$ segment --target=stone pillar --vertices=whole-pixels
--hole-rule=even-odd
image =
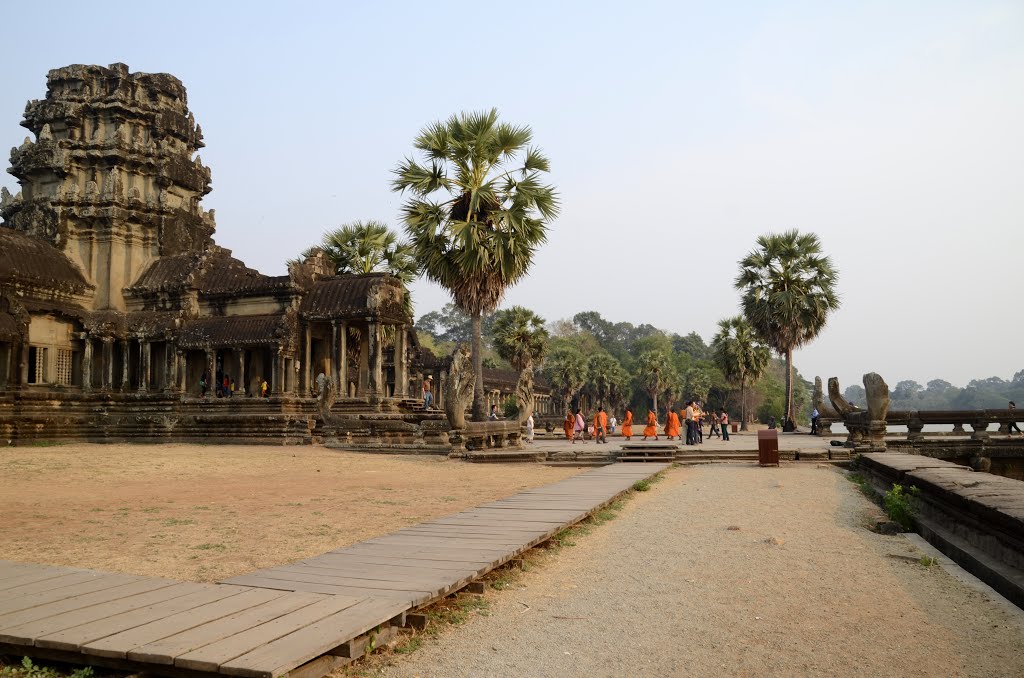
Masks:
[[[303,362],[302,368],[303,374],[302,387],[304,395],[310,393],[312,389],[311,370],[311,329],[309,323],[305,324],[305,340]]]
[[[238,361],[238,377],[237,386],[241,389],[241,393],[245,395],[247,390],[246,387],[246,380],[245,363],[246,351],[243,349],[237,349]]]
[[[187,382],[188,370],[187,356],[181,351],[175,350],[175,377],[177,380],[179,390],[183,395],[187,394],[188,386]]]
[[[447,381],[448,375],[446,371],[440,371],[438,375],[438,381],[434,389],[435,407],[444,411],[445,405],[445,396],[447,388]]]
[[[331,350],[332,373],[331,377],[335,387],[335,392],[337,396],[347,396],[347,384],[343,385],[341,378],[341,362],[343,354],[340,348],[339,325],[337,320],[331,320],[332,331]]]
[[[368,325],[367,341],[368,361],[368,376],[367,391],[371,398],[380,398],[383,393],[383,375],[381,331],[380,322],[370,321]]]
[[[923,431],[924,424],[921,419],[917,411],[912,411],[907,425],[908,429],[908,440],[921,440],[924,438]]]
[[[988,431],[989,423],[983,416],[979,416],[975,421],[971,423],[972,431],[971,439],[975,440],[988,440],[991,435]]]
[[[103,338],[103,364],[102,387],[105,391],[113,388],[113,338]]]
[[[149,375],[151,360],[151,341],[140,341],[140,355],[139,392],[147,392],[149,385]]]
[[[91,391],[92,383],[92,372],[93,350],[92,341],[88,333],[83,333],[84,347],[82,365],[82,385],[83,391]]]
[[[128,391],[130,384],[129,374],[130,356],[130,345],[129,340],[121,340],[122,354],[122,370],[121,391]]]
[[[408,396],[409,390],[409,382],[407,358],[407,334],[408,328],[404,325],[397,325],[395,328],[395,347],[394,351],[395,371],[395,396],[398,398],[404,398]]]
[[[284,389],[284,380],[285,374],[284,363],[285,359],[283,354],[279,349],[274,359],[274,363],[273,367],[274,375],[272,387],[272,395],[279,395],[283,393]]]
[[[339,378],[337,384],[337,393],[346,397],[350,397],[349,386],[348,364],[347,349],[347,322],[341,321],[339,327],[339,336],[340,342],[338,345],[339,355],[338,372]]]
[[[27,385],[28,383],[29,365],[28,364],[30,348],[27,339],[23,339],[20,344],[19,353],[19,362],[20,384],[23,385]]]

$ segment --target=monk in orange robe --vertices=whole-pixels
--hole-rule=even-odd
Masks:
[[[665,434],[669,440],[672,440],[680,435],[680,421],[678,416],[674,410],[669,409],[667,415],[665,430]]]
[[[608,421],[607,414],[604,412],[603,407],[599,407],[594,416],[593,422],[594,432],[594,437],[597,443],[607,443],[607,437]]]
[[[633,434],[632,430],[633,422],[633,415],[630,409],[627,408],[622,425],[622,434],[628,442]]]
[[[566,439],[572,441],[574,436],[574,432],[575,418],[571,412],[567,412],[565,420],[563,422],[563,427]]]
[[[648,437],[652,437],[656,440],[658,440],[657,433],[657,421],[656,414],[652,411],[649,410],[647,417],[647,423],[643,433],[643,438],[645,441]]]

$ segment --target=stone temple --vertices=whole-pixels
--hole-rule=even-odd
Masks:
[[[424,412],[417,401],[418,348],[399,281],[387,275],[335,276],[321,253],[291,266],[287,276],[268,276],[250,268],[214,243],[214,214],[200,206],[211,187],[211,172],[195,153],[204,146],[202,132],[188,108],[184,85],[172,75],[131,73],[123,63],[107,67],[74,65],[49,71],[45,99],[28,102],[22,124],[34,135],[12,151],[10,169],[22,187],[17,195],[2,191],[0,244],[0,443],[40,439],[309,442],[320,435],[355,447],[380,445],[417,446],[440,452],[449,449],[444,415]],[[338,385],[328,427],[313,397],[320,373]],[[200,380],[206,373],[212,397],[215,379],[227,377],[234,386],[231,398],[201,398]],[[269,385],[268,398],[259,397],[263,380]]]

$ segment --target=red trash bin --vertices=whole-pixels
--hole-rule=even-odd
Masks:
[[[773,429],[758,431],[758,446],[759,464],[761,467],[770,465],[779,466],[778,430]]]

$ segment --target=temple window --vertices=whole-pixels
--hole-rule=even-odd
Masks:
[[[30,346],[29,350],[28,371],[28,383],[33,384],[38,384],[45,383],[45,379],[46,375],[45,371],[47,352],[48,349],[40,347]]]

